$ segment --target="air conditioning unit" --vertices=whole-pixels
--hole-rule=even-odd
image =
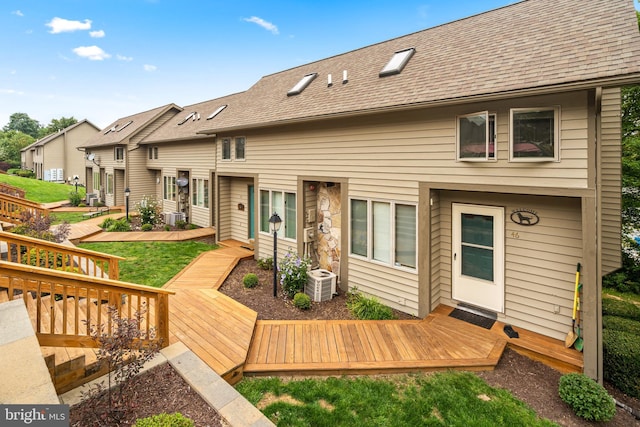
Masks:
[[[163,214],[164,223],[168,225],[175,226],[176,222],[179,221],[185,221],[185,214],[181,212],[168,212]]]
[[[305,293],[315,302],[319,302],[331,300],[336,292],[336,286],[337,278],[336,274],[324,269],[316,269],[308,272],[307,275],[307,282],[305,286]]]

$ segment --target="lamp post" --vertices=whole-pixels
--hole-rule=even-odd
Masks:
[[[128,187],[124,189],[125,201],[126,219],[128,223],[129,220],[129,202],[130,190]]]
[[[74,174],[73,179],[75,186],[75,192],[77,195],[78,191],[78,186],[79,176]]]
[[[282,221],[278,214],[275,211],[269,219],[273,232],[273,269],[274,273],[273,278],[273,296],[276,297],[277,295],[277,232],[279,231]]]

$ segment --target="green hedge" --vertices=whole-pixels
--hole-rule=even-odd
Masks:
[[[627,332],[608,328],[603,330],[603,341],[604,379],[610,382],[621,391],[632,397],[640,398],[640,336]]]
[[[186,417],[179,413],[168,414],[164,413],[140,419],[137,420],[133,427],[194,427],[194,422],[190,419]]]
[[[603,315],[608,315],[622,317],[635,320],[640,321],[640,308],[631,302],[610,298],[602,298],[602,311]]]
[[[603,329],[610,329],[618,331],[630,333],[635,335],[639,337],[638,339],[640,340],[640,322],[631,319],[620,317],[608,315],[603,315]]]

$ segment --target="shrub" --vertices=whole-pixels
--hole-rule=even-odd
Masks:
[[[295,294],[303,289],[307,279],[307,270],[311,260],[307,257],[300,258],[294,252],[288,252],[281,261],[278,268],[279,268],[280,283],[285,296],[291,299]]]
[[[136,206],[139,213],[142,224],[149,224],[153,225],[161,223],[162,219],[161,212],[161,208],[157,200],[154,196],[150,196],[144,195],[141,200]]]
[[[21,212],[20,224],[12,229],[13,233],[27,236],[53,242],[60,243],[66,239],[70,232],[70,228],[69,223],[65,221],[54,228],[51,228],[51,224],[55,219],[54,215],[45,215],[27,210]]]
[[[269,257],[267,258],[261,258],[257,260],[257,265],[260,269],[265,270],[272,270],[273,268],[273,258]]]
[[[244,287],[249,288],[253,288],[257,286],[259,282],[258,276],[256,274],[252,273],[248,273],[243,277],[243,281]]]
[[[299,292],[294,295],[293,302],[294,306],[302,310],[306,310],[311,308],[311,301],[310,297],[306,294],[301,292]]]
[[[375,297],[367,297],[354,290],[348,293],[347,298],[347,306],[352,314],[358,319],[363,320],[389,320],[396,319],[390,307],[386,306],[378,301]]]
[[[179,413],[168,414],[164,413],[152,416],[136,420],[136,421],[133,427],[194,427],[194,422],[189,418],[185,417]]]
[[[82,202],[78,204],[78,207],[86,207],[86,204]]]
[[[34,248],[29,250],[28,256],[22,257],[22,263],[33,266],[38,266],[38,267],[55,269],[63,267],[63,255],[59,253],[55,254],[44,250],[38,250]]]
[[[630,302],[611,298],[602,298],[602,309],[603,315],[609,315],[627,318],[635,320],[640,321],[640,308],[634,304]]]
[[[108,229],[115,221],[116,223],[116,219],[110,217],[105,219],[104,219],[100,225],[99,226],[104,230]]]
[[[34,172],[30,170],[22,169],[19,169],[15,170],[14,174],[20,177],[29,178],[35,178],[35,172]]]
[[[69,193],[69,201],[72,206],[79,206],[83,199],[81,194],[74,191],[73,191]]]
[[[583,374],[572,373],[561,376],[559,384],[559,394],[561,399],[570,406],[577,415],[589,421],[609,421],[614,417],[616,409],[614,400],[608,393],[604,387]]]
[[[121,218],[121,219],[113,221],[106,229],[107,232],[126,232],[131,231],[131,227],[129,222],[125,218]]]
[[[615,330],[608,328],[603,330],[603,355],[604,365],[603,369],[604,379],[608,381],[621,391],[632,397],[640,398],[640,341],[637,335],[627,332]]]
[[[164,228],[165,231],[170,231],[171,229],[172,228],[168,225],[165,225]]]
[[[176,220],[175,223],[175,227],[178,229],[182,230],[186,229],[187,223],[186,221],[182,220]]]
[[[198,228],[198,226],[194,224],[190,223],[189,225],[188,223],[187,229],[189,230],[193,230]]]
[[[148,223],[141,225],[141,230],[144,231],[149,231],[153,230],[153,225]]]
[[[603,318],[603,329],[610,329],[633,334],[640,338],[640,322],[634,320],[621,317],[613,316],[609,315],[605,315]]]

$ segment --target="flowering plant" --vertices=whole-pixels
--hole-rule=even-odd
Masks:
[[[289,298],[293,298],[297,292],[302,291],[307,280],[307,271],[311,261],[309,257],[300,257],[294,252],[288,252],[279,263],[279,271],[280,283],[284,294]]]
[[[153,225],[157,224],[161,222],[161,208],[157,200],[154,196],[143,195],[142,200],[138,203],[137,207],[140,217],[142,225],[149,224]]]

